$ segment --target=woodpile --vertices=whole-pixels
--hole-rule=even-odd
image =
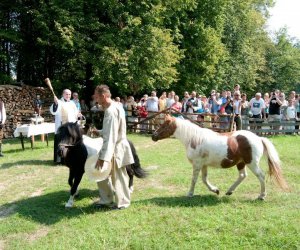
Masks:
[[[0,95],[5,105],[6,110],[7,118],[6,122],[4,126],[4,138],[13,137],[13,133],[18,124],[27,124],[31,123],[31,118],[34,117],[34,100],[36,99],[36,95],[39,94],[43,103],[41,117],[45,118],[45,122],[53,122],[54,118],[49,111],[49,108],[53,101],[53,97],[50,90],[48,88],[38,87],[34,87],[26,85],[17,86],[13,85],[0,85]]]

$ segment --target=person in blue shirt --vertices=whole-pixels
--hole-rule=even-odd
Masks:
[[[78,93],[77,92],[73,92],[73,96],[72,94],[73,99],[72,100],[75,104],[75,105],[80,113],[81,110],[81,108],[80,101],[78,95]]]

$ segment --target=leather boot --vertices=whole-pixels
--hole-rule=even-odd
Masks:
[[[2,154],[2,144],[0,142],[0,157],[1,157],[5,156]]]

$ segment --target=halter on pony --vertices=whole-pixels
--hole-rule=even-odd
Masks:
[[[239,172],[238,178],[228,190],[226,194],[230,196],[238,186],[247,176],[246,165],[254,174],[259,180],[261,187],[261,191],[258,199],[264,200],[266,196],[265,176],[259,165],[259,161],[264,153],[268,157],[269,175],[274,178],[279,186],[284,190],[289,189],[281,173],[280,162],[278,154],[272,143],[266,138],[259,137],[249,131],[237,131],[230,133],[220,134],[208,129],[200,127],[186,120],[179,119],[166,115],[164,123],[153,133],[152,138],[155,141],[167,138],[173,135],[185,145],[188,160],[193,164],[193,175],[190,189],[188,195],[189,197],[193,196],[195,187],[200,171],[202,172],[202,180],[209,190],[219,195],[219,190],[216,186],[211,185],[207,178],[207,170],[208,166],[227,168],[236,165]]]

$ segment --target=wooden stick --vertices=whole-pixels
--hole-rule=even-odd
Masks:
[[[45,81],[46,85],[48,86],[52,93],[55,98],[56,96],[53,89],[51,82],[49,78],[46,78]]]

